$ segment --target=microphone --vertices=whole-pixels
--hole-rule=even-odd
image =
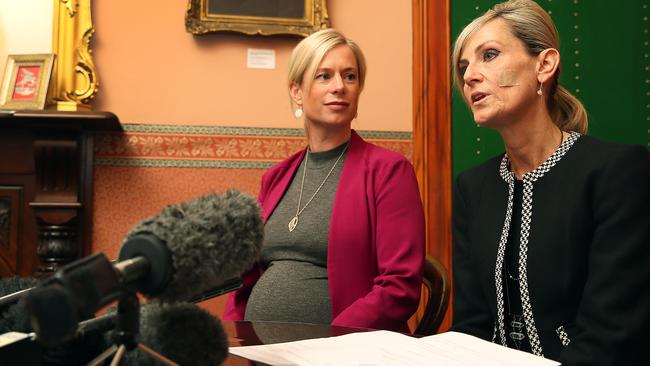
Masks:
[[[219,319],[194,304],[186,303],[163,303],[156,302],[143,305],[140,310],[140,333],[138,339],[140,343],[181,365],[214,366],[221,364],[228,354],[228,339]],[[161,365],[153,357],[145,353],[139,347],[125,354],[122,365],[128,366],[133,365]],[[107,338],[115,338],[115,333],[108,333]]]
[[[58,365],[85,364],[100,351],[106,347],[103,337],[98,334],[92,334],[80,339],[76,339],[69,343],[53,348],[47,348],[37,341],[30,322],[30,314],[25,303],[24,294],[39,283],[37,279],[28,277],[12,277],[0,279],[0,294],[10,293],[10,300],[0,305],[0,358],[2,364],[13,365],[40,365],[44,364],[54,366]],[[50,304],[50,308],[57,307],[56,303]],[[59,318],[55,312],[52,317],[54,319]]]
[[[75,360],[74,364],[85,364],[110,345],[108,343],[110,337],[105,336],[107,332],[114,332],[118,324],[118,314],[115,308],[111,308],[103,315],[79,322],[76,326],[76,332],[73,339],[56,348],[43,348],[39,345],[44,342],[28,339],[26,335],[16,341],[18,345],[6,347],[2,345],[2,334],[0,334],[0,355],[5,351],[7,355],[12,355],[13,359],[25,361],[31,357],[35,358],[40,357],[47,359],[49,365],[67,365],[70,360]],[[241,288],[243,284],[241,278],[235,278],[218,287],[213,288],[193,298],[191,302],[195,304],[206,300]],[[161,308],[161,303],[151,301],[150,305],[145,305],[140,309],[141,317],[149,311],[150,307],[155,306]],[[24,314],[19,314],[24,321],[26,328],[30,318]],[[145,319],[144,324],[156,324]],[[25,312],[24,306],[21,306],[21,311]],[[170,312],[169,305],[165,311]],[[187,304],[187,308],[194,310]],[[27,328],[21,330],[26,332]],[[19,344],[23,348],[18,348]],[[30,364],[22,362],[26,365]]]
[[[224,295],[224,294],[241,289],[243,286],[243,281],[241,277],[238,277],[225,282],[221,285],[214,288],[208,290],[198,295],[196,295],[189,300],[189,302],[194,303],[199,303],[212,298]]]
[[[31,333],[30,319],[23,303],[19,301],[29,289],[36,285],[37,281],[35,278],[21,277],[14,276],[0,279],[0,358],[3,364],[19,364],[28,366],[41,364],[42,352],[41,348],[34,340]]]
[[[104,314],[91,319],[85,320],[78,323],[75,338],[82,338],[90,334],[109,331],[115,328],[117,324],[117,312],[113,309]],[[215,297],[221,296],[227,293],[240,289],[243,285],[241,278],[235,278],[225,283],[221,286],[213,288],[199,295],[193,297],[189,302],[196,304]]]
[[[14,277],[0,279],[0,334],[12,331],[17,331],[26,332],[31,331],[29,316],[25,313],[24,305],[17,301],[34,286],[39,282],[35,278],[14,276]]]
[[[45,344],[52,345],[74,336],[79,317],[87,317],[128,291],[141,293],[148,297],[161,302],[186,301],[239,275],[251,267],[258,257],[262,245],[263,229],[259,207],[253,198],[234,190],[229,190],[222,195],[210,194],[176,205],[167,206],[158,214],[142,222],[128,234],[120,251],[118,264],[113,264],[101,253],[74,262],[64,267],[49,280],[30,292],[26,299],[31,311],[33,323],[39,339]]]
[[[254,198],[235,190],[230,190],[221,195],[209,194],[179,205],[168,206],[162,213],[142,222],[129,233],[125,245],[132,238],[142,234],[150,234],[164,241],[170,250],[174,269],[171,281],[156,298],[162,302],[179,301],[189,301],[192,297],[240,275],[253,266],[260,253],[263,237],[263,226],[259,206]],[[131,251],[123,247],[120,253],[120,261],[132,255]]]

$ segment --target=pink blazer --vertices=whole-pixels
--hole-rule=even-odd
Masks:
[[[402,331],[408,332],[407,321],[417,308],[421,290],[422,270],[425,253],[425,230],[424,217],[416,179],[411,163],[400,154],[386,150],[366,142],[353,130],[349,149],[336,191],[330,223],[327,264],[329,288],[332,306],[333,325]],[[268,219],[289,185],[305,153],[305,149],[270,169],[263,176],[259,198],[264,220]],[[252,288],[264,270],[259,264],[243,275],[244,288],[230,294],[223,319],[240,320],[244,317],[246,303]]]

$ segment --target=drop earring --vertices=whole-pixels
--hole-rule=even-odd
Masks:
[[[540,82],[537,92],[538,95],[541,96],[543,95],[542,86],[543,84]]]
[[[298,119],[302,117],[303,115],[303,110],[301,106],[299,106],[294,112],[295,118]]]

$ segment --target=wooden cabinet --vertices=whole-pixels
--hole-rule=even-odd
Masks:
[[[19,275],[44,275],[77,258],[89,254],[91,246],[93,183],[93,157],[94,135],[96,131],[122,130],[119,120],[114,114],[106,112],[7,111],[0,111],[0,276]]]

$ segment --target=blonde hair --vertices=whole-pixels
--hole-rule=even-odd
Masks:
[[[464,80],[458,66],[461,53],[468,39],[483,26],[494,19],[502,19],[508,24],[514,36],[523,42],[531,56],[537,56],[544,50],[550,48],[559,49],[559,35],[549,14],[535,2],[531,0],[511,0],[496,5],[474,20],[462,30],[456,40],[452,55],[454,81],[457,88],[462,91]],[[575,131],[583,134],[587,133],[588,119],[586,111],[581,102],[566,89],[559,84],[560,65],[551,81],[546,93],[547,108],[554,123],[563,131]]]
[[[294,49],[289,59],[288,82],[290,88],[293,84],[300,85],[305,85],[309,89],[314,78],[319,64],[328,52],[337,46],[342,45],[347,45],[351,50],[356,58],[358,70],[358,78],[360,90],[362,90],[364,85],[366,73],[366,63],[365,58],[361,50],[357,44],[351,40],[345,37],[339,32],[331,28],[321,30],[310,35],[302,40]]]

